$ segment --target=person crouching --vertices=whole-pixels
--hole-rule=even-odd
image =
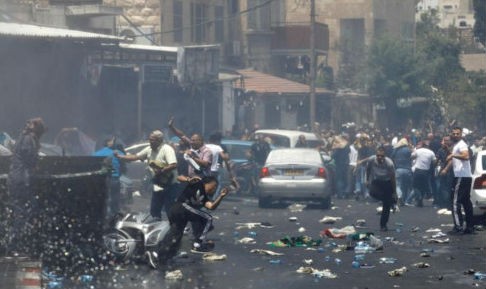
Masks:
[[[191,177],[179,176],[179,180],[187,181],[189,183],[169,210],[169,215],[170,229],[166,236],[158,245],[155,251],[147,251],[146,253],[150,266],[155,269],[160,265],[165,263],[177,254],[187,223],[190,222],[194,224],[193,226],[195,239],[192,247],[192,251],[203,252],[208,251],[207,243],[205,243],[206,236],[212,227],[212,216],[207,212],[202,210],[204,207],[210,210],[215,210],[219,205],[228,192],[227,188],[222,189],[219,196],[213,201],[210,199],[217,189],[218,183],[216,178],[212,176],[202,178],[198,177]]]

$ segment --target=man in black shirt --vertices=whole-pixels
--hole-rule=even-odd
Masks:
[[[188,184],[171,208],[169,212],[169,217],[170,227],[169,231],[162,241],[157,245],[157,251],[146,251],[149,263],[153,268],[157,268],[159,264],[164,264],[176,254],[179,249],[184,230],[188,222],[193,223],[193,227],[195,239],[192,249],[193,251],[202,252],[207,251],[205,242],[206,235],[212,227],[212,216],[208,213],[202,210],[204,207],[210,210],[215,210],[219,205],[228,192],[227,188],[222,189],[219,196],[213,201],[210,200],[216,190],[218,183],[216,178],[212,176],[202,178],[196,177],[191,178],[185,177]]]
[[[262,167],[265,163],[266,159],[268,155],[271,150],[269,143],[264,140],[264,136],[262,135],[257,135],[256,138],[255,142],[252,144],[251,148],[251,152],[253,159],[259,167]]]

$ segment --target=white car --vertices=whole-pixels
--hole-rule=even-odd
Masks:
[[[265,164],[260,172],[260,178],[258,183],[259,207],[263,208],[271,205],[273,201],[293,200],[296,201],[311,201],[320,203],[323,208],[329,208],[331,204],[331,191],[329,175],[323,159],[320,154],[316,149],[306,148],[281,148],[272,150],[268,156]]]
[[[471,192],[471,201],[473,205],[473,215],[477,216],[484,215],[486,216],[486,150],[478,152],[476,156],[472,166],[473,174]]]
[[[276,147],[282,147],[293,148],[296,146],[299,136],[303,135],[307,139],[308,147],[315,148],[321,145],[321,141],[314,133],[306,132],[295,130],[273,129],[261,129],[256,131],[255,132],[255,136],[261,135],[265,138],[269,138],[271,140],[271,144]]]

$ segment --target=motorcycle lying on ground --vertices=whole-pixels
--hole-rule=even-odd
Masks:
[[[153,219],[149,213],[142,213],[129,213],[115,221],[114,227],[106,232],[103,236],[103,245],[114,258],[118,262],[123,262],[132,259],[142,259],[147,248],[154,248],[165,236],[169,230],[170,226],[168,221],[164,220]]]

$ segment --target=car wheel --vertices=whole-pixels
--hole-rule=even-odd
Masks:
[[[331,206],[331,198],[330,196],[325,198],[321,201],[321,207],[324,209],[329,209]]]
[[[258,206],[261,208],[268,208],[270,206],[271,200],[268,198],[259,197],[258,202]]]

